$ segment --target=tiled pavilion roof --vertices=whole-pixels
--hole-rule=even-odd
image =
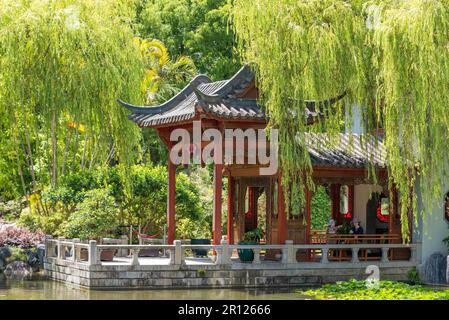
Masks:
[[[170,125],[185,122],[194,119],[199,110],[215,118],[234,120],[243,120],[264,122],[268,120],[263,109],[256,99],[242,98],[240,97],[252,82],[254,81],[255,77],[249,66],[245,65],[232,78],[225,80],[212,82],[206,75],[199,75],[192,79],[189,84],[176,95],[166,102],[157,106],[135,106],[120,100],[117,101],[131,111],[129,118],[141,127],[149,127]],[[309,121],[313,121],[317,118],[322,117],[322,114],[315,111],[315,101],[306,101],[306,116]],[[319,102],[321,104],[332,104],[343,96]]]
[[[304,133],[304,139],[309,152],[313,166],[332,167],[337,167],[360,168],[366,167],[370,163],[377,167],[386,167],[386,150],[381,138],[376,136],[350,133],[342,133],[338,135],[334,139],[325,133]]]
[[[231,79],[213,82],[206,75],[199,75],[192,79],[188,85],[172,98],[164,103],[156,106],[135,106],[120,100],[117,101],[131,111],[129,118],[141,127],[148,127],[169,126],[192,121],[200,111],[212,117],[226,120],[241,120],[266,122],[267,119],[262,107],[256,99],[242,98],[243,94],[253,82],[255,78],[254,74],[246,64]],[[325,133],[306,133],[302,135],[310,154],[313,166],[359,168],[366,167],[369,162],[377,167],[386,167],[386,154],[384,145],[381,138],[369,135],[349,134],[341,134],[333,140]],[[305,115],[309,122],[314,122],[317,118],[321,118],[325,115],[316,111],[316,101],[305,101],[306,106]],[[344,96],[343,94],[338,97],[318,102],[319,107],[333,104]]]

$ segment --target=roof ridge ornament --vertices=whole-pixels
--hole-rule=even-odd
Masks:
[[[198,100],[198,102],[211,103],[221,103],[223,98],[222,95],[216,94],[207,94],[201,91],[198,87],[192,86],[192,89]]]
[[[145,105],[139,106],[127,103],[120,99],[117,99],[117,102],[122,105],[126,108],[134,113],[150,115],[164,113],[170,110],[178,105],[178,104],[189,96],[198,85],[205,83],[209,83],[213,81],[207,76],[203,74],[199,74],[192,79],[180,92],[167,101],[161,104],[152,106]]]

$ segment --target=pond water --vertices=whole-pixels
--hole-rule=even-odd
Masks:
[[[171,300],[183,300],[190,299],[199,300],[214,299],[225,300],[229,299],[244,300],[270,299],[275,300],[303,300],[305,297],[295,293],[295,289],[291,288],[285,289],[281,288],[271,289],[177,289],[170,290],[168,289],[162,290],[89,290],[55,281],[43,279],[39,279],[23,281],[7,280],[0,276],[0,300],[76,300],[130,300],[139,299],[150,300],[154,299]]]

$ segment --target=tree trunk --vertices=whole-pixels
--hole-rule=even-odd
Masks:
[[[74,173],[76,159],[76,155],[78,150],[79,135],[78,128],[76,128],[75,139],[75,145],[73,155],[71,167],[71,172]]]
[[[87,135],[86,135],[83,151],[81,163],[81,169],[84,169],[85,162],[85,158],[87,146],[89,140],[89,136]]]
[[[36,181],[34,169],[34,163],[33,158],[30,141],[30,136],[28,128],[26,124],[25,125],[25,136],[27,148],[27,152],[29,160],[29,168],[32,179],[33,190],[37,189],[36,188]]]
[[[66,163],[67,159],[69,146],[71,141],[71,132],[69,127],[67,133],[67,134],[65,147],[62,166],[61,173],[61,175],[64,176],[65,172]]]
[[[24,196],[27,196],[28,199],[28,193],[26,189],[26,186],[23,174],[22,168],[20,162],[20,151],[18,147],[17,143],[14,144],[16,145],[15,147],[17,155],[17,166],[20,178]]]
[[[52,187],[56,187],[58,178],[57,173],[57,143],[57,132],[56,134],[57,126],[57,118],[56,111],[53,112],[51,127],[51,131],[52,149],[52,177],[51,184],[52,182]]]

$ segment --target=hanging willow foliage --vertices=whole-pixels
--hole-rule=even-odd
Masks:
[[[19,149],[25,153],[29,164],[40,147],[45,148],[49,158],[53,185],[57,185],[57,176],[68,170],[66,162],[72,159],[78,161],[82,169],[115,157],[127,164],[134,157],[140,136],[138,128],[126,119],[126,111],[116,103],[117,96],[134,101],[140,100],[140,82],[143,76],[143,62],[138,48],[133,42],[131,23],[133,9],[131,1],[121,0],[110,1],[68,0],[3,0],[0,9],[0,117],[8,119],[11,130],[11,143],[19,144]],[[82,156],[68,155],[69,151],[84,148]],[[43,170],[41,166],[31,163],[30,170]]]
[[[311,169],[310,159],[298,133],[310,131],[304,117],[297,116],[305,113],[305,99],[326,99],[346,92],[346,98],[330,112],[325,109],[326,119],[319,126],[333,137],[338,132],[345,105],[356,104],[361,108],[366,132],[371,132],[380,125],[384,128],[390,184],[397,188],[401,201],[402,236],[407,242],[409,234],[408,211],[413,210],[415,221],[417,216],[416,179],[420,175],[420,185],[425,211],[431,212],[432,202],[441,197],[443,184],[448,178],[447,147],[449,143],[449,32],[449,2],[445,0],[384,0],[380,1],[342,0],[235,0],[232,16],[232,24],[235,29],[240,50],[247,61],[254,62],[260,90],[270,118],[270,126],[279,128],[281,166],[283,171],[284,189],[294,207],[304,205],[304,186],[313,187],[310,177]],[[291,190],[286,185],[295,186]]]

